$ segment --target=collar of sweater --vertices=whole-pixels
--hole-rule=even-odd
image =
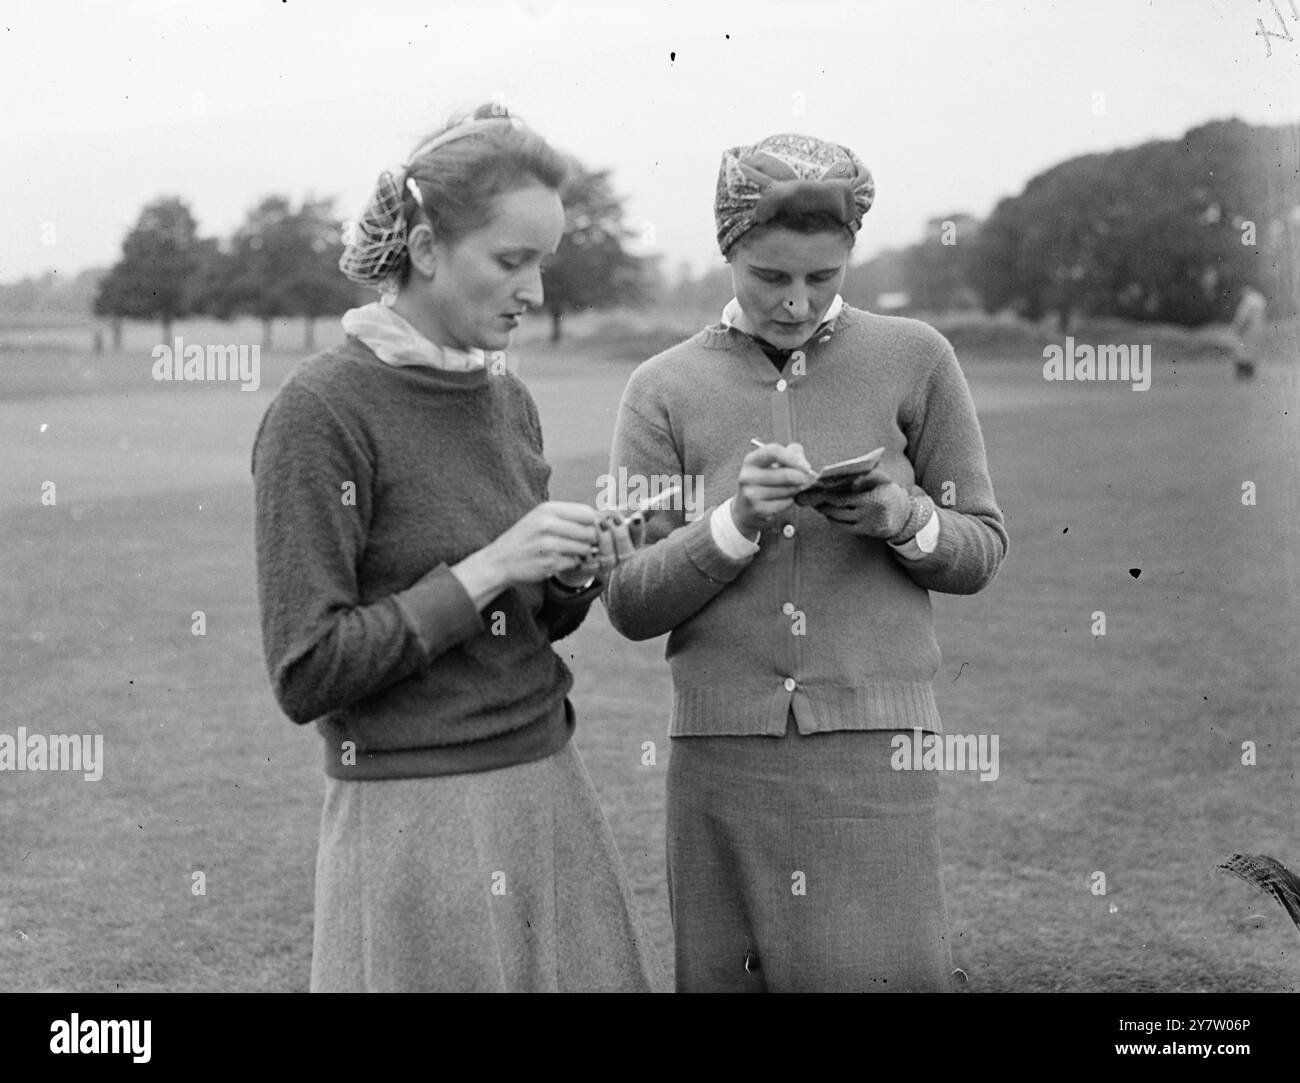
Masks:
[[[451,371],[465,372],[486,368],[486,355],[480,348],[463,351],[442,346],[425,337],[387,304],[370,303],[345,312],[341,322],[346,333],[359,339],[369,347],[382,362],[397,367],[416,366],[436,368]]]
[[[733,299],[724,309],[719,323],[703,329],[703,345],[710,349],[732,349],[748,341],[763,343],[761,339],[746,332],[736,325],[736,318],[743,313],[737,301]],[[824,342],[840,330],[853,325],[852,309],[844,303],[841,296],[837,294],[817,329],[800,347],[806,346],[815,339]]]

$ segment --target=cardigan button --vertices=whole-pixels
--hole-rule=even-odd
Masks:
[[[797,531],[793,524],[787,523],[782,529],[782,533],[784,537],[789,538],[793,537]]]
[[[779,392],[783,392],[787,389],[788,385],[787,381],[783,378],[776,383],[776,390]]]
[[[792,678],[786,678],[784,682],[784,687],[786,691],[791,692],[795,690],[796,686],[796,681]]]
[[[795,605],[791,602],[788,601],[782,605],[782,613],[785,615],[790,616],[795,613]]]

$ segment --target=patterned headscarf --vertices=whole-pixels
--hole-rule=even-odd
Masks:
[[[755,226],[767,222],[783,210],[798,212],[827,212],[856,234],[875,197],[874,181],[867,167],[848,148],[812,137],[795,134],[773,135],[754,145],[733,148],[724,152],[718,177],[715,204],[718,243],[724,257],[742,235]]]
[[[500,114],[480,119],[469,119],[456,124],[417,147],[404,165],[381,171],[374,191],[361,216],[354,224],[339,263],[340,270],[352,281],[377,288],[383,294],[395,293],[408,258],[406,247],[408,225],[403,210],[403,192],[408,190],[421,210],[425,202],[418,186],[409,175],[412,166],[427,154],[449,142],[482,132],[499,128],[502,122],[513,124],[517,122],[503,110]]]

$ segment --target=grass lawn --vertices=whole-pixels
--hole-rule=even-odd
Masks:
[[[1045,383],[1034,359],[965,359],[1013,544],[997,581],[980,596],[933,598],[945,660],[936,687],[948,731],[1000,735],[1000,777],[944,776],[942,834],[954,955],[977,991],[1295,990],[1300,984],[1300,938],[1278,905],[1215,868],[1232,852],[1269,853],[1300,871],[1296,774],[1300,764],[1300,562],[1297,558],[1297,353],[1293,342],[1250,385],[1233,383],[1224,364],[1156,357],[1151,389]],[[96,360],[71,341],[28,335],[26,350],[0,349],[0,487],[2,732],[103,733],[106,764],[101,782],[53,772],[0,775],[0,990],[305,990],[310,964],[313,867],[322,787],[319,738],[281,717],[267,687],[258,632],[247,455],[255,425],[295,352],[267,353],[260,392],[199,385],[158,386],[141,374],[148,348]],[[662,957],[672,961],[663,865],[663,788],[669,684],[662,642],[625,642],[596,607],[581,630],[558,646],[575,670],[579,739]],[[519,369],[539,400],[557,499],[592,499],[606,460],[614,410],[635,349],[593,338],[558,351],[528,343]],[[40,485],[56,481],[58,505],[40,506]],[[642,742],[657,742],[657,765],[641,766]],[[1257,765],[1242,766],[1242,742],[1255,742]],[[1244,481],[1256,483],[1257,504],[1242,506]],[[207,635],[190,634],[196,610],[206,614]],[[1094,611],[1105,612],[1106,636],[1092,635]],[[1091,893],[1093,873],[1105,873],[1106,895]]]

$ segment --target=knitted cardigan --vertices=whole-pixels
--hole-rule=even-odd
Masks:
[[[675,685],[671,735],[782,735],[792,707],[799,732],[914,728],[942,732],[931,683],[941,663],[928,591],[973,594],[990,583],[1007,551],[1007,532],[989,479],[983,438],[966,381],[949,342],[919,321],[875,315],[846,306],[831,327],[824,328],[777,371],[756,342],[738,331],[715,325],[637,367],[625,389],[617,421],[610,470],[628,477],[693,476],[705,513],[688,524],[682,511],[664,511],[649,520],[646,547],[614,570],[604,598],[613,625],[633,640],[669,634],[666,651]],[[792,506],[763,531],[757,555],[737,560],[722,553],[712,537],[708,514],[736,492],[738,474],[753,437],[784,443],[800,441],[814,467],[885,447],[881,468],[908,491],[931,495],[941,522],[937,549],[915,561],[903,559],[881,540],[855,535],[808,507]]]
[[[315,721],[325,740],[325,773],[340,778],[398,778],[491,769],[545,757],[563,747],[574,721],[566,699],[573,677],[550,643],[578,627],[599,588],[572,595],[539,583],[509,588],[478,611],[450,567],[494,539],[546,498],[548,477],[536,407],[523,384],[510,372],[387,366],[353,337],[304,361],[286,381],[262,420],[252,455],[256,492],[256,546],[264,651],[274,693],[286,714],[297,723]]]

